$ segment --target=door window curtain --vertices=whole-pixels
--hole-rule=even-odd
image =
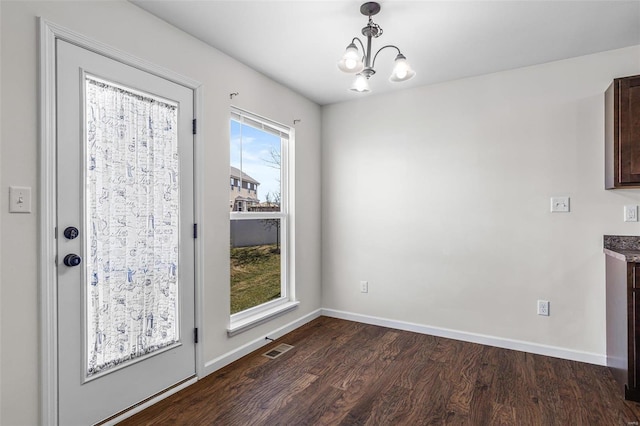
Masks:
[[[178,341],[178,301],[179,205],[180,199],[177,122],[178,105],[92,77],[87,77],[85,82],[86,146],[86,204],[87,254],[85,289],[86,311],[86,371],[87,377],[169,346]]]

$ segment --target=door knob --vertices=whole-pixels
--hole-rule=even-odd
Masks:
[[[70,254],[66,255],[63,261],[64,264],[69,267],[74,267],[79,265],[82,261],[81,257],[75,254]]]
[[[63,233],[65,237],[66,238],[70,240],[75,239],[79,234],[78,228],[71,226],[65,229]]]

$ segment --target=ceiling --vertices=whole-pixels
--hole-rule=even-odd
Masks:
[[[373,42],[374,51],[386,44],[398,45],[417,74],[411,81],[397,83],[388,82],[396,52],[388,48],[380,54],[376,63],[377,74],[370,79],[371,93],[382,93],[399,89],[432,84],[640,44],[640,1],[413,1],[381,0],[381,11],[373,20],[384,29],[384,34]],[[321,105],[333,103],[370,95],[347,91],[353,80],[353,75],[343,73],[335,66],[352,38],[358,35],[368,19],[359,12],[361,1],[328,0],[324,1],[236,0],[232,1],[150,0],[129,0],[140,7]]]

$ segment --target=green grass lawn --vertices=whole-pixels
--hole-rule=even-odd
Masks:
[[[280,254],[275,252],[276,245],[265,245],[239,248],[231,248],[231,314],[236,313],[279,297],[281,289]]]

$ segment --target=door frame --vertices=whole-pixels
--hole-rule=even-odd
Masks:
[[[92,39],[42,18],[38,16],[39,64],[39,174],[39,256],[38,263],[39,289],[39,314],[40,420],[41,424],[58,425],[58,387],[57,282],[56,219],[57,205],[56,180],[57,176],[56,161],[56,40],[62,40],[109,58],[189,88],[194,91],[194,116],[198,123],[198,131],[194,136],[194,223],[202,223],[202,181],[203,177],[202,128],[202,83]],[[201,320],[203,309],[202,303],[203,287],[203,238],[195,238],[195,324],[200,336],[204,336],[204,325]],[[204,375],[202,338],[196,346],[196,380]]]

